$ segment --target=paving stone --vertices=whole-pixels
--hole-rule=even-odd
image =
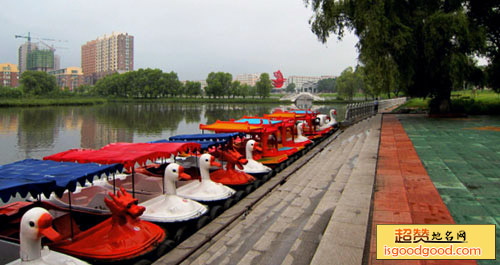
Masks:
[[[252,250],[245,255],[241,261],[236,264],[241,265],[252,265],[257,263],[253,262],[254,261],[252,260],[262,254],[260,253]]]
[[[267,231],[257,242],[253,247],[253,249],[259,251],[264,251],[262,252],[269,250],[274,240],[277,238],[278,234],[273,232]]]
[[[353,265],[362,263],[363,253],[363,248],[359,248],[344,246],[336,244],[328,244],[327,246],[319,248],[318,249],[311,262],[311,265],[322,265],[326,264],[333,265],[342,265],[351,264]]]
[[[335,210],[332,216],[332,220],[336,223],[338,222],[354,224],[367,226],[368,224],[369,210],[367,209],[360,209],[351,207],[344,205],[338,205],[335,209]]]
[[[281,216],[293,219],[295,219],[302,215],[304,213],[303,209],[298,207],[290,206],[281,214]]]

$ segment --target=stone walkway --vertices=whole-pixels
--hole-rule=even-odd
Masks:
[[[216,219],[159,260],[155,264],[215,264],[476,264],[476,261],[458,260],[400,260],[396,261],[376,260],[375,251],[375,224],[438,224],[455,223],[453,218],[419,158],[411,141],[396,115],[385,114],[382,122],[382,114],[373,117],[359,122],[349,127],[335,139],[326,140]],[[254,206],[250,201],[257,202]]]
[[[456,223],[465,224],[496,224],[496,241],[500,243],[500,116],[473,116],[458,118],[448,118],[442,119],[432,118],[422,115],[398,115],[397,117],[403,126],[429,176]],[[490,260],[478,260],[477,263],[483,265],[500,264],[500,261]],[[500,256],[500,247],[497,242],[496,256]]]
[[[476,264],[476,262],[463,260],[457,261],[418,260],[410,261],[392,260],[376,260],[376,224],[451,224],[455,223],[447,208],[421,162],[410,140],[403,127],[395,115],[384,114],[378,160],[375,189],[369,263],[374,264],[400,264],[404,262],[408,264]]]

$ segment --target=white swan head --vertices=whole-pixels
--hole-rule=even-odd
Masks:
[[[330,118],[335,118],[337,114],[337,113],[336,109],[331,109],[330,112]]]
[[[262,151],[262,149],[259,145],[255,140],[249,140],[246,145],[246,149],[247,151],[251,151],[251,152],[256,150],[257,151]]]
[[[172,163],[167,166],[165,170],[164,177],[166,181],[174,182],[178,180],[190,180],[191,176],[185,173],[184,172],[184,168],[178,164],[174,163]]]
[[[22,261],[29,261],[41,258],[41,238],[44,236],[48,238],[52,241],[55,241],[59,239],[61,235],[52,228],[52,217],[48,211],[39,207],[34,207],[26,212],[21,219],[20,230],[20,256]]]
[[[298,136],[302,136],[303,132],[303,128],[304,124],[302,122],[298,122],[296,126],[297,128],[297,134]]]
[[[209,172],[210,167],[213,166],[218,167],[222,167],[222,165],[214,160],[216,158],[209,154],[204,154],[200,156],[199,161],[200,174],[203,180],[204,179],[210,179]]]

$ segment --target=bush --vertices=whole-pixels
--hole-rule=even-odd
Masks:
[[[16,88],[6,87],[0,86],[0,98],[21,98],[23,94],[21,89],[20,88]]]

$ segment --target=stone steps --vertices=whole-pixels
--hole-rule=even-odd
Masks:
[[[358,160],[351,173],[336,206],[335,210],[322,237],[322,239],[310,264],[361,264],[363,260],[363,254],[366,243],[366,238],[369,221],[370,206],[373,192],[373,187],[375,178],[378,144],[380,133],[380,116],[377,116],[367,121],[366,140],[359,151],[359,155]]]
[[[354,164],[353,163],[357,158],[360,146],[362,146],[365,140],[365,135],[358,133],[348,140],[344,141],[345,146],[341,152],[337,152],[337,159],[333,159],[333,164],[326,167],[327,172],[321,175],[328,177],[330,182],[326,191],[314,210],[311,216],[297,238],[289,252],[281,264],[310,264],[312,258],[320,242],[321,237],[332,215],[336,209],[336,204],[340,198],[345,184],[344,177],[350,175]],[[319,157],[319,159],[325,159],[325,157]]]
[[[333,251],[325,241],[331,241],[341,247],[345,247],[343,242],[330,236],[336,234],[337,226],[349,232],[355,228],[364,232],[363,243],[367,225],[363,221],[369,212],[369,200],[367,209],[361,201],[371,198],[373,184],[369,187],[369,178],[373,181],[375,171],[366,173],[364,163],[372,165],[374,157],[362,153],[366,151],[372,151],[378,144],[374,127],[378,120],[379,127],[381,118],[371,118],[348,128],[321,151],[253,207],[244,215],[240,217],[211,241],[188,258],[181,264],[309,264],[313,262],[323,265],[325,255],[320,253]],[[294,163],[309,159],[307,155]],[[355,223],[346,223],[355,216]],[[287,168],[279,174],[288,174]],[[360,200],[356,189],[361,188],[359,192]],[[362,247],[361,254],[358,259],[362,259]]]

